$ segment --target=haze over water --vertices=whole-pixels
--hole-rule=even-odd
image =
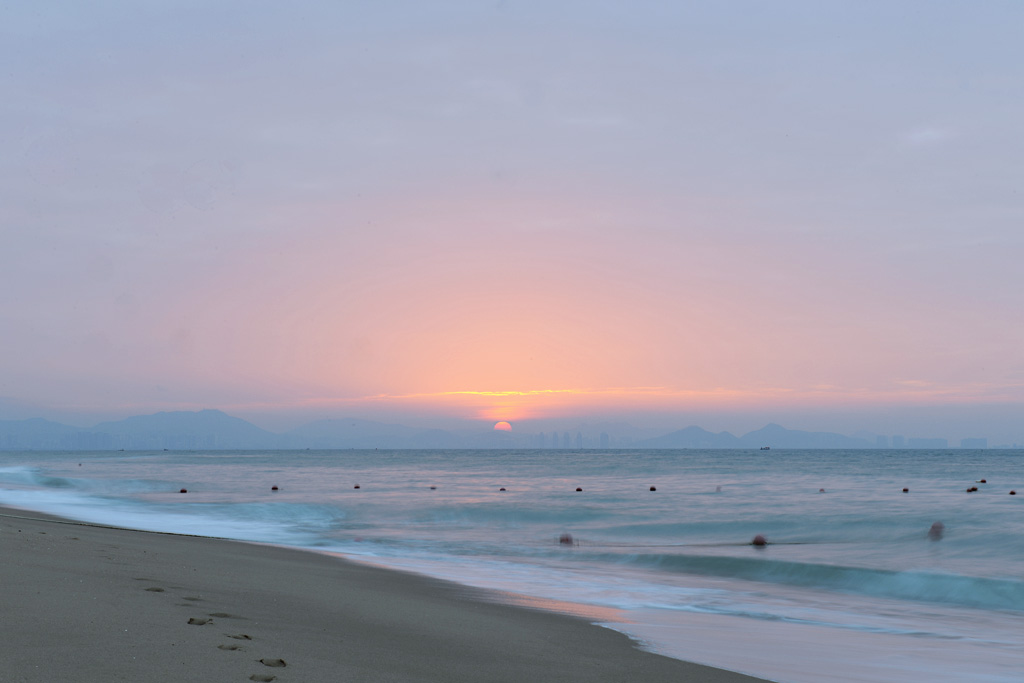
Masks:
[[[11,453],[0,468],[0,503],[100,523],[297,546],[510,593],[501,599],[580,613],[638,637],[658,652],[787,682],[870,681],[1017,681],[1023,661],[1016,636],[1024,606],[1024,524],[1020,523],[1024,489],[1020,451],[538,451],[405,451]],[[935,521],[944,523],[943,535],[928,537]],[[768,538],[766,548],[750,545],[758,533]]]

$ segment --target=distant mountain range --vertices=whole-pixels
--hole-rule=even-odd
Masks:
[[[100,423],[91,428],[73,427],[39,418],[17,421],[0,421],[0,449],[7,450],[25,449],[44,450],[87,450],[218,449],[249,448],[287,448],[289,443],[285,437],[263,430],[248,422],[216,410],[205,410],[196,412],[163,412],[150,415],[131,417],[118,421]]]
[[[727,432],[715,433],[693,426],[650,439],[617,438],[606,433],[583,435],[587,427],[563,433],[562,440],[556,432],[547,440],[545,435],[487,431],[451,431],[416,428],[357,419],[333,419],[316,421],[280,434],[264,430],[244,420],[216,410],[203,410],[196,412],[163,412],[100,423],[91,428],[78,428],[40,418],[0,421],[0,450],[161,450],[281,449],[464,448],[530,448],[562,446],[656,448],[817,448],[855,449],[875,447],[869,439],[832,433],[790,430],[774,423],[739,437]],[[945,441],[928,446],[944,447]]]
[[[417,429],[397,424],[388,424],[356,419],[336,419],[313,422],[282,434],[271,432],[217,410],[204,410],[196,412],[163,412],[101,423],[91,428],[78,428],[39,418],[16,421],[0,421],[0,450],[190,450],[344,448],[443,448],[508,446],[496,435],[485,433],[485,438],[468,439],[464,436],[440,430]]]
[[[694,426],[641,442],[637,446],[651,448],[759,448],[763,446],[783,448],[831,448],[852,449],[874,447],[874,444],[863,438],[846,436],[836,433],[790,430],[776,424],[770,424],[762,428],[739,437],[727,432],[712,433],[701,428]]]

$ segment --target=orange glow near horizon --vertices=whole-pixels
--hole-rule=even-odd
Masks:
[[[172,343],[170,374],[203,373],[177,396],[195,395],[194,387],[231,396],[217,404],[226,409],[413,411],[490,423],[628,411],[762,410],[877,405],[919,405],[1023,401],[1024,387],[996,374],[978,375],[931,367],[915,334],[929,326],[903,325],[885,339],[869,326],[848,326],[849,313],[827,304],[844,293],[848,280],[832,278],[823,286],[830,296],[812,302],[781,326],[767,297],[805,296],[788,277],[764,278],[762,244],[752,244],[729,253],[737,273],[758,273],[755,289],[729,277],[709,288],[696,251],[628,251],[617,232],[586,240],[594,223],[631,224],[645,203],[623,205],[570,195],[511,198],[479,187],[471,199],[429,196],[387,205],[368,204],[348,220],[372,220],[381,227],[356,250],[335,226],[331,206],[309,211],[307,239],[294,246],[268,243],[258,255],[275,263],[273,278],[252,267],[252,254],[239,255],[191,288],[197,298],[183,298],[149,328]],[[836,355],[835,339],[820,330],[839,324],[854,354]],[[524,238],[494,250],[495,238],[506,233],[543,239],[544,249]],[[180,334],[178,320],[189,320],[188,335]],[[290,324],[265,326],[266,320],[285,320]],[[679,259],[696,258],[681,269]]]
[[[485,391],[475,390],[340,396],[316,396],[295,386],[290,396],[278,400],[207,403],[171,401],[141,406],[129,403],[117,404],[116,409],[127,414],[146,410],[196,410],[216,408],[232,413],[268,414],[283,410],[290,411],[362,415],[370,418],[393,411],[445,418],[476,420],[490,428],[498,422],[527,423],[531,421],[633,413],[667,414],[715,410],[725,413],[759,411],[766,405],[781,411],[803,408],[853,410],[875,407],[914,407],[968,405],[1008,405],[1020,400],[1024,394],[1024,386],[1017,384],[974,383],[942,384],[916,379],[900,379],[883,388],[868,387],[855,389],[823,385],[798,388],[720,388],[709,390],[681,390],[668,387],[628,387],[498,390]],[[96,406],[67,402],[62,408],[83,411]]]
[[[662,412],[714,409],[725,410],[747,410],[766,405],[785,408],[832,406],[862,407],[870,405],[925,405],[999,403],[1007,401],[1021,392],[1017,386],[963,385],[940,386],[922,381],[902,380],[885,389],[862,388],[853,390],[827,386],[806,387],[798,389],[771,387],[739,389],[683,390],[666,387],[620,387],[579,389],[467,390],[327,398],[300,399],[291,404],[237,405],[224,407],[233,409],[270,410],[285,407],[301,408],[388,407],[416,410],[492,423],[558,418],[589,413],[609,413],[624,410]]]

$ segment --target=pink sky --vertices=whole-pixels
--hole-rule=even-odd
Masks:
[[[668,10],[659,3],[606,4],[450,3],[355,8],[313,3],[301,17],[272,4],[237,13],[196,7],[138,9],[106,13],[70,4],[61,11],[0,10],[3,91],[16,94],[0,114],[0,142],[13,151],[0,166],[0,308],[4,329],[0,419],[39,414],[124,415],[158,410],[215,407],[251,416],[412,413],[494,421],[601,413],[765,416],[783,410],[810,429],[850,410],[873,415],[919,407],[996,406],[1003,416],[1024,405],[1024,305],[1019,157],[1023,49],[1013,31],[1024,11],[1012,4],[883,7],[789,2]],[[1024,432],[1006,420],[983,427],[1024,442]],[[863,430],[900,431],[890,421],[864,417]],[[948,438],[976,435],[968,418]]]

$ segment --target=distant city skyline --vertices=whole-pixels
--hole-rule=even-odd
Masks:
[[[161,411],[215,408],[279,430],[342,414],[423,426],[508,422],[562,432],[582,421],[624,421],[650,432],[698,423],[716,431],[750,431],[772,422],[806,431],[1024,443],[1024,247],[1020,120],[1024,120],[1024,3],[906,2],[541,3],[530,0],[366,3],[306,2],[301,9],[266,3],[81,3],[59,0],[0,7],[0,88],[6,94],[0,120],[0,420],[40,416],[81,424]]]

